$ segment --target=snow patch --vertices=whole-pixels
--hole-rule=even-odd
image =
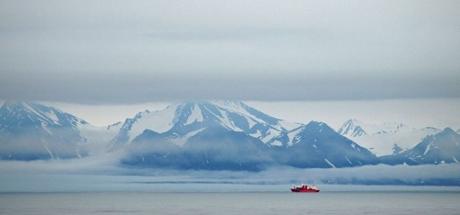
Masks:
[[[187,122],[183,125],[188,125],[197,122],[201,122],[203,121],[203,117],[201,109],[195,105],[194,105],[192,109],[192,111],[190,115],[187,120]]]
[[[226,111],[219,110],[221,114],[224,117],[219,117],[220,122],[227,128],[231,130],[239,132],[243,131],[242,129],[234,125],[233,121],[230,120]]]
[[[51,123],[57,124],[59,125],[57,116],[52,112],[51,113],[49,114],[51,117],[34,109],[30,104],[24,102],[22,104],[25,108],[27,112],[34,114],[39,118],[44,121],[49,122],[53,122]]]
[[[336,168],[336,166],[331,162],[327,159],[325,157],[324,161],[333,168]]]
[[[256,132],[249,135],[255,138],[261,138],[262,134],[261,134],[260,130],[256,130]]]
[[[51,159],[54,159],[54,156],[52,152],[48,147],[47,145],[44,145],[45,150],[47,151]]]
[[[176,145],[183,146],[188,140],[190,138],[194,136],[205,129],[206,128],[200,128],[202,129],[197,129],[199,130],[192,131],[181,137],[177,138],[176,137],[173,141]]]
[[[350,165],[354,165],[352,163],[346,155],[345,158]]]
[[[263,136],[261,140],[262,140],[262,142],[266,143],[275,138],[279,136],[280,134],[280,132],[278,132],[275,130],[270,130],[265,134],[267,135]]]
[[[45,115],[50,119],[51,119],[54,124],[58,124],[59,126],[59,119],[55,113],[54,111],[49,111],[51,112],[46,112]]]
[[[129,135],[130,141],[135,137],[141,134],[146,128],[159,133],[163,133],[169,130],[173,127],[174,123],[173,123],[175,116],[177,106],[171,105],[165,109],[161,111],[157,111],[153,112],[147,111],[140,113],[139,117],[133,124],[130,130]]]
[[[297,135],[303,130],[302,127],[300,127],[298,128],[293,130],[287,134],[289,141],[288,140],[288,145],[291,146],[299,141],[300,141],[300,137]]]
[[[425,149],[424,153],[422,154],[425,155],[430,151],[430,150],[432,143],[429,143]]]
[[[52,135],[52,132],[48,129],[47,124],[46,122],[41,122],[41,126],[45,131],[46,132],[51,135]]]
[[[283,145],[281,141],[277,140],[274,140],[274,141],[270,143],[270,145],[277,146],[282,146]]]

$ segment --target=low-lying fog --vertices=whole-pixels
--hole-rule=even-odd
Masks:
[[[224,190],[234,186],[230,189],[260,191],[266,189],[261,185],[270,185],[269,190],[284,190],[287,184],[307,183],[320,184],[343,184],[366,185],[431,185],[456,186],[460,185],[460,164],[423,165],[415,166],[393,166],[381,165],[334,169],[299,169],[287,167],[275,167],[261,172],[233,171],[174,170],[158,169],[141,169],[119,166],[117,154],[108,154],[104,156],[92,156],[81,159],[38,161],[0,161],[0,192],[33,192],[72,191],[169,191],[187,185],[185,190],[197,191],[204,190]],[[234,185],[239,185],[236,189]]]

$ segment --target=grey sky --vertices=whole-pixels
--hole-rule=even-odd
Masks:
[[[217,99],[274,100],[414,98],[460,97],[460,30],[459,1],[427,1],[419,0],[397,1],[241,1],[146,1],[43,1],[1,0],[0,8],[0,99],[23,99],[83,103],[115,103],[122,104],[166,100],[206,98]]]

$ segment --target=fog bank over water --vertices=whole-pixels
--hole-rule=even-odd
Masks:
[[[300,169],[284,167],[277,167],[259,172],[233,171],[206,171],[126,168],[119,166],[114,157],[107,156],[95,158],[91,157],[80,159],[67,160],[33,161],[26,162],[18,161],[0,161],[0,192],[20,192],[73,191],[149,191],[164,191],[173,190],[176,184],[190,184],[192,190],[200,189],[208,184],[214,184],[213,187],[218,190],[220,183],[228,187],[233,184],[248,185],[277,185],[297,183],[379,185],[460,185],[460,164],[423,165],[415,166],[390,166],[382,165],[335,169]]]

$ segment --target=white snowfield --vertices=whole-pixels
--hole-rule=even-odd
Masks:
[[[202,122],[204,117],[203,117],[201,109],[200,110],[197,106],[193,106],[192,108],[192,112],[190,116],[189,116],[185,125],[188,125],[197,122]]]
[[[378,156],[393,154],[393,148],[395,144],[404,150],[410,149],[422,141],[427,135],[431,135],[439,132],[441,130],[433,127],[417,128],[411,127],[403,123],[391,122],[387,122],[379,124],[364,123],[356,119],[350,119],[345,122],[337,131],[341,134],[352,140],[362,146],[369,149],[372,152]],[[352,132],[355,131],[362,131],[364,132]]]

